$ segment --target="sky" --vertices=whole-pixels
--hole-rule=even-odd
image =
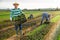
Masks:
[[[5,9],[10,8],[8,9],[14,8],[13,3],[16,2],[20,4],[19,7],[19,8],[24,9],[33,9],[46,8],[58,8],[56,7],[60,8],[60,0],[0,0],[0,9]]]

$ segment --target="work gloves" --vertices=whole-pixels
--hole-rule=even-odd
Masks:
[[[10,16],[10,21],[12,21],[12,18]]]

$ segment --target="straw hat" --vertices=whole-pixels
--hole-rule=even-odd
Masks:
[[[19,5],[19,4],[15,2],[15,3],[12,4],[14,5]]]

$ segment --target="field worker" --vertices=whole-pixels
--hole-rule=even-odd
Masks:
[[[33,14],[29,14],[31,15],[27,18],[29,19],[33,19]]]
[[[48,21],[49,23],[50,18],[50,14],[47,13],[49,12],[43,12],[42,16],[41,25],[45,19],[47,23]]]
[[[33,14],[30,14],[30,19],[33,19]]]
[[[18,21],[18,16],[20,16],[22,14],[22,10],[20,8],[17,7],[20,5],[18,3],[15,3],[13,5],[14,6],[14,9],[12,9],[10,10],[11,13],[10,13],[10,20],[14,22],[16,33],[18,35],[18,27],[20,29],[20,33],[22,35],[22,24],[21,23],[19,23],[19,21]],[[19,24],[18,24],[19,23]]]

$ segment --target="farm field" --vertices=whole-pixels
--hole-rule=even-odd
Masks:
[[[21,40],[42,40],[46,34],[49,32],[52,25],[54,25],[55,23],[60,20],[60,11],[47,11],[50,14],[52,15],[52,18],[50,20],[51,22],[50,24],[42,24],[42,25],[39,24],[38,26],[36,26],[37,24],[41,22],[39,20],[41,20],[41,18],[40,17],[41,17],[42,12],[44,12],[44,11],[23,11],[27,19],[28,18],[30,14],[33,14],[34,17],[40,16],[40,17],[36,18],[35,19],[32,19],[32,21],[29,22],[30,24],[28,25],[28,22],[26,23],[28,26],[27,27],[26,29],[31,27],[33,28],[33,25],[36,28],[32,29],[33,30],[26,33],[26,36],[23,36],[23,39],[21,38]],[[10,21],[5,21],[10,19],[10,12],[9,11],[0,11],[0,24],[5,24],[5,25],[8,25],[6,23],[8,23],[9,24],[9,26],[2,26],[0,27],[0,36],[1,37],[0,40],[5,40],[5,39],[9,39],[11,37],[14,38],[12,36],[15,35],[15,30],[14,30],[14,27],[10,27],[11,26],[13,25],[13,22],[10,22]],[[25,29],[26,25],[24,23],[23,26],[25,26],[24,29]],[[58,40],[60,40],[60,36],[58,36]],[[8,28],[4,30],[1,30],[1,29]],[[37,23],[35,24],[35,22]],[[12,25],[10,25],[12,23]],[[9,29],[8,27],[10,27]],[[3,36],[5,36],[3,37]],[[32,25],[32,26],[31,25]],[[36,26],[36,27],[35,26]],[[10,31],[10,32],[9,31]],[[9,32],[9,33],[8,32]],[[60,35],[60,34],[59,34]]]
[[[59,20],[60,17],[60,15],[59,15],[53,18],[53,19],[51,19],[51,21],[52,23],[47,25],[47,24],[44,24],[35,29],[36,29],[28,33],[27,36],[26,36],[20,40],[22,40],[26,39],[26,40],[43,40],[45,34],[46,35],[48,32],[51,26],[55,24],[54,23],[56,23]],[[50,25],[48,26],[48,25]],[[46,40],[44,39],[44,40]],[[54,22],[54,23],[53,22]],[[50,26],[50,27],[49,26]]]
[[[0,22],[5,20],[9,20],[10,18],[10,11],[0,11]],[[41,15],[42,12],[45,12],[43,11],[23,11],[27,19],[29,15],[31,14],[35,15],[33,16],[35,17],[39,15]],[[60,13],[60,11],[46,11],[51,14],[55,14],[55,15]]]
[[[60,35],[58,35],[57,40],[60,40]]]
[[[0,29],[4,28],[5,27],[13,25],[13,22],[10,22],[10,12],[8,11],[0,11],[0,27],[1,25]],[[33,14],[34,17],[41,16],[42,12],[45,12],[43,11],[23,11],[27,19],[29,15],[32,14]],[[60,16],[59,12],[60,14],[60,11],[46,11],[50,14],[52,14],[52,16],[57,15],[59,14]],[[6,22],[7,20],[7,24]]]

